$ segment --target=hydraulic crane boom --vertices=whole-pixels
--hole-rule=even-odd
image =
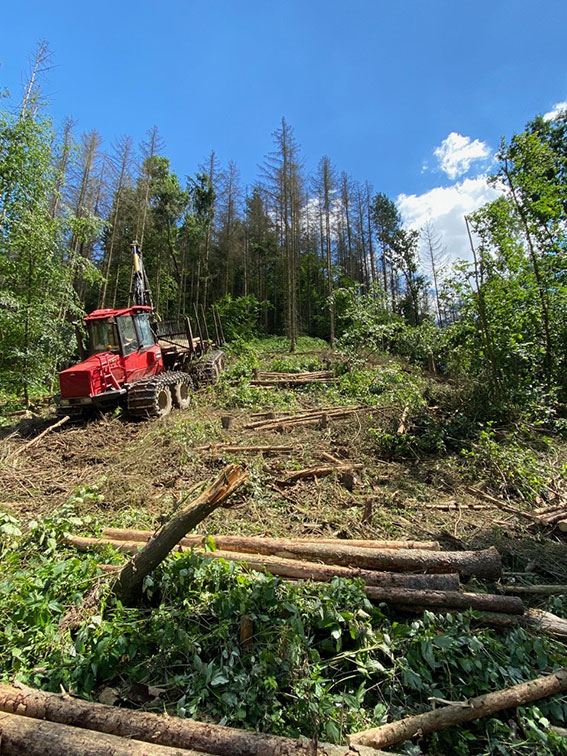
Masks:
[[[142,255],[138,241],[133,241],[131,245],[133,257],[133,289],[131,295],[135,305],[144,305],[153,308],[152,297],[142,259]]]

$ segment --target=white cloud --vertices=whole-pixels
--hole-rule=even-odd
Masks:
[[[434,154],[438,160],[440,169],[445,172],[449,178],[453,180],[467,172],[473,162],[487,160],[491,155],[491,150],[488,145],[478,139],[473,140],[455,132],[451,132],[447,138],[443,140],[442,144],[434,150]]]
[[[553,120],[566,111],[567,111],[567,101],[563,101],[554,105],[551,111],[546,112],[543,116],[544,121],[548,121]]]
[[[428,221],[432,222],[437,232],[441,235],[443,243],[446,248],[449,259],[471,259],[471,254],[464,217],[499,196],[499,192],[488,184],[486,174],[473,179],[466,179],[447,187],[436,187],[420,195],[412,195],[400,194],[397,198],[396,203],[404,224],[411,228],[420,229]]]

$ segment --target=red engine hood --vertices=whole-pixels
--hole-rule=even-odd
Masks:
[[[82,362],[59,373],[60,393],[62,398],[73,398],[94,396],[113,387],[103,378],[102,362],[107,363],[112,370],[117,379],[121,373],[119,356],[110,352],[93,355]]]

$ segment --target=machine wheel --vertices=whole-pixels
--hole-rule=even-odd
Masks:
[[[199,386],[216,384],[225,367],[226,359],[224,352],[217,350],[204,356],[195,367],[195,375],[196,381]]]
[[[170,413],[173,404],[171,387],[180,380],[178,374],[172,373],[165,373],[146,380],[137,382],[128,390],[128,411],[131,416],[144,418],[155,417],[163,417]]]
[[[181,377],[177,382],[172,385],[172,393],[173,403],[176,408],[183,410],[185,410],[189,408],[192,402],[193,382],[190,376],[186,375]]]
[[[170,386],[166,385],[160,385],[156,391],[154,401],[154,410],[153,414],[158,417],[163,417],[170,413],[172,408],[172,395]]]

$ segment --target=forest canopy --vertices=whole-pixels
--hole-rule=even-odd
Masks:
[[[273,151],[264,157],[257,181],[244,189],[235,163],[221,165],[213,151],[184,179],[173,171],[156,125],[137,147],[129,136],[104,146],[96,129],[79,135],[71,118],[55,126],[39,93],[40,66],[48,50],[41,46],[21,103],[4,97],[0,117],[0,393],[19,396],[28,403],[34,392],[53,388],[57,372],[75,357],[73,322],[97,307],[126,306],[131,295],[131,241],[140,241],[156,310],[163,319],[177,318],[196,305],[218,304],[230,336],[249,338],[262,334],[286,334],[292,351],[299,334],[317,336],[350,348],[390,350],[442,373],[475,375],[491,402],[546,404],[565,399],[567,327],[565,297],[566,134],[567,116],[560,112],[552,119],[534,118],[523,130],[501,144],[492,181],[500,196],[467,218],[473,261],[448,264],[456,255],[443,247],[441,236],[430,222],[422,230],[405,227],[394,201],[365,181],[352,178],[324,154],[310,176],[292,126],[283,117],[273,132]]]

